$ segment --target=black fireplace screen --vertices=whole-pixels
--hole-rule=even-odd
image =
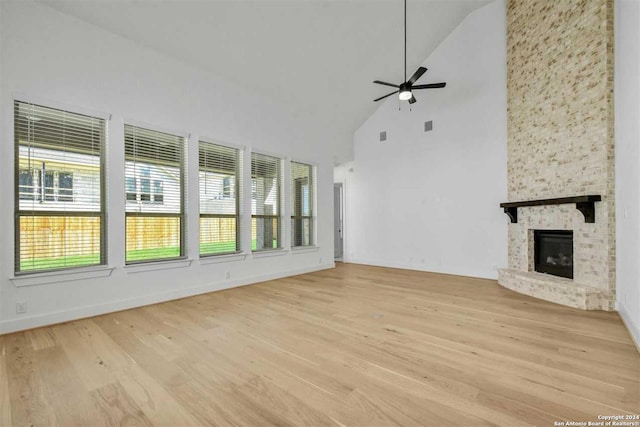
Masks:
[[[573,278],[573,231],[545,230],[534,230],[534,237],[535,271],[554,275],[567,278]]]

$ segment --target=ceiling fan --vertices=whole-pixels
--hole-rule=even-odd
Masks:
[[[420,66],[412,76],[407,80],[406,64],[407,40],[407,15],[406,11],[407,7],[407,0],[404,0],[404,74],[405,82],[399,85],[376,80],[373,83],[397,88],[398,89],[373,101],[376,102],[386,98],[394,94],[399,93],[399,100],[403,101],[406,100],[411,104],[415,103],[416,99],[413,95],[412,90],[423,89],[445,88],[446,83],[423,84],[419,85],[413,84],[428,70],[425,68]]]

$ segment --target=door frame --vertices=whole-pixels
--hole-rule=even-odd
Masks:
[[[346,238],[345,228],[346,224],[345,207],[346,200],[345,193],[345,182],[334,182],[334,203],[335,201],[335,189],[338,188],[340,189],[340,208],[339,215],[341,222],[340,226],[342,241],[342,254],[340,258],[344,261],[345,260]],[[334,217],[334,225],[333,229],[334,235],[334,240],[335,240],[336,229],[335,218],[335,213],[336,209],[334,205],[333,213]],[[336,243],[334,242],[334,259],[336,259],[335,253],[335,249]]]

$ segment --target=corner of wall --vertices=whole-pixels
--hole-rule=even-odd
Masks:
[[[616,0],[615,4],[614,17],[615,54],[614,61],[615,166],[616,238],[616,308],[640,350],[640,267],[638,260],[640,252],[640,149],[637,144],[640,139],[640,81],[638,77],[640,70],[640,4],[635,1]]]
[[[616,304],[616,308],[621,318],[629,333],[631,338],[640,353],[640,326],[638,325],[631,312],[624,304],[617,300]]]

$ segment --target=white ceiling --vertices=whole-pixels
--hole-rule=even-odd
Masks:
[[[350,141],[354,132],[376,108],[373,99],[391,91],[371,83],[376,79],[399,83],[403,80],[403,4],[401,0],[255,0],[251,1],[137,0],[40,0],[45,4],[136,42],[202,68],[224,79],[289,105],[296,111],[312,115],[318,120],[333,126],[333,133],[345,141]],[[472,11],[486,4],[490,0],[408,0],[408,74],[412,73],[450,32]],[[428,72],[419,82],[430,82]]]

